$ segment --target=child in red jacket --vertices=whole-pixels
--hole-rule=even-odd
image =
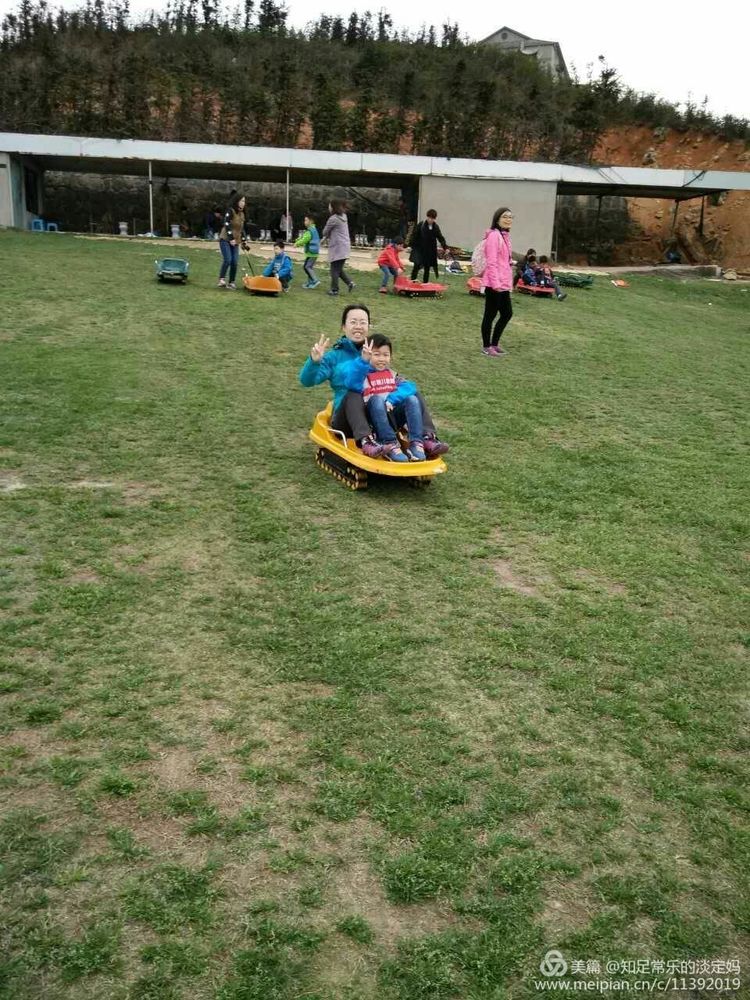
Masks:
[[[424,461],[427,456],[424,444],[424,429],[422,411],[416,384],[403,378],[391,369],[392,345],[388,337],[376,333],[370,340],[365,339],[359,357],[345,364],[342,372],[346,386],[352,391],[362,393],[366,411],[378,442],[383,448],[382,457],[395,462]],[[400,447],[395,427],[407,425],[410,442],[407,454]],[[392,412],[394,420],[392,425],[390,418]]]
[[[403,267],[399,258],[399,253],[403,250],[404,244],[401,239],[389,242],[377,259],[377,262],[380,267],[382,274],[382,279],[381,286],[379,290],[380,294],[387,294],[389,278],[392,276],[395,280],[396,276],[403,273]]]
[[[535,269],[535,274],[538,284],[544,287],[553,287],[558,300],[562,301],[567,297],[567,293],[563,292],[552,271],[549,265],[549,261],[547,256],[543,255],[539,257],[539,262]]]

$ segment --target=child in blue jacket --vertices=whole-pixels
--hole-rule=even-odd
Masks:
[[[288,288],[293,276],[293,267],[291,258],[285,251],[285,245],[283,241],[279,241],[274,244],[275,255],[263,271],[263,276],[268,277],[276,276],[280,281],[284,292],[288,291]]]
[[[537,271],[537,260],[535,254],[527,254],[521,276],[524,283],[528,286],[538,286]]]
[[[426,459],[422,410],[417,394],[418,389],[414,382],[405,380],[391,369],[392,349],[391,341],[384,335],[375,334],[369,341],[365,340],[358,358],[346,364],[341,374],[348,389],[362,393],[368,417],[373,428],[377,443],[383,447],[382,457],[397,462],[422,461]],[[392,413],[397,427],[406,424],[409,438],[408,456],[400,447],[395,429],[390,420]]]

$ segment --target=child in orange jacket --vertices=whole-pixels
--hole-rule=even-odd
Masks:
[[[387,294],[389,278],[392,276],[395,282],[396,276],[403,273],[403,267],[398,254],[403,250],[404,246],[403,240],[399,239],[398,240],[390,241],[378,257],[377,262],[380,267],[382,274],[382,279],[381,286],[379,290],[380,294]]]

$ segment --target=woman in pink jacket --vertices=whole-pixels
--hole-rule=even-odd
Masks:
[[[481,280],[484,287],[485,305],[481,328],[483,345],[482,352],[488,356],[495,357],[507,354],[506,350],[499,345],[500,338],[512,316],[511,293],[513,281],[513,265],[510,232],[514,216],[508,207],[500,207],[494,213],[490,229],[486,232],[484,241],[485,267]],[[498,317],[493,330],[492,323]]]

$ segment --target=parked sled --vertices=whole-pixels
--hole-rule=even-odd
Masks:
[[[577,288],[588,288],[592,286],[594,282],[594,275],[586,275],[571,273],[559,272],[555,272],[555,276],[558,282],[561,286]]]
[[[184,284],[188,280],[189,264],[188,260],[177,258],[167,258],[155,261],[156,278],[161,282],[174,281]]]

